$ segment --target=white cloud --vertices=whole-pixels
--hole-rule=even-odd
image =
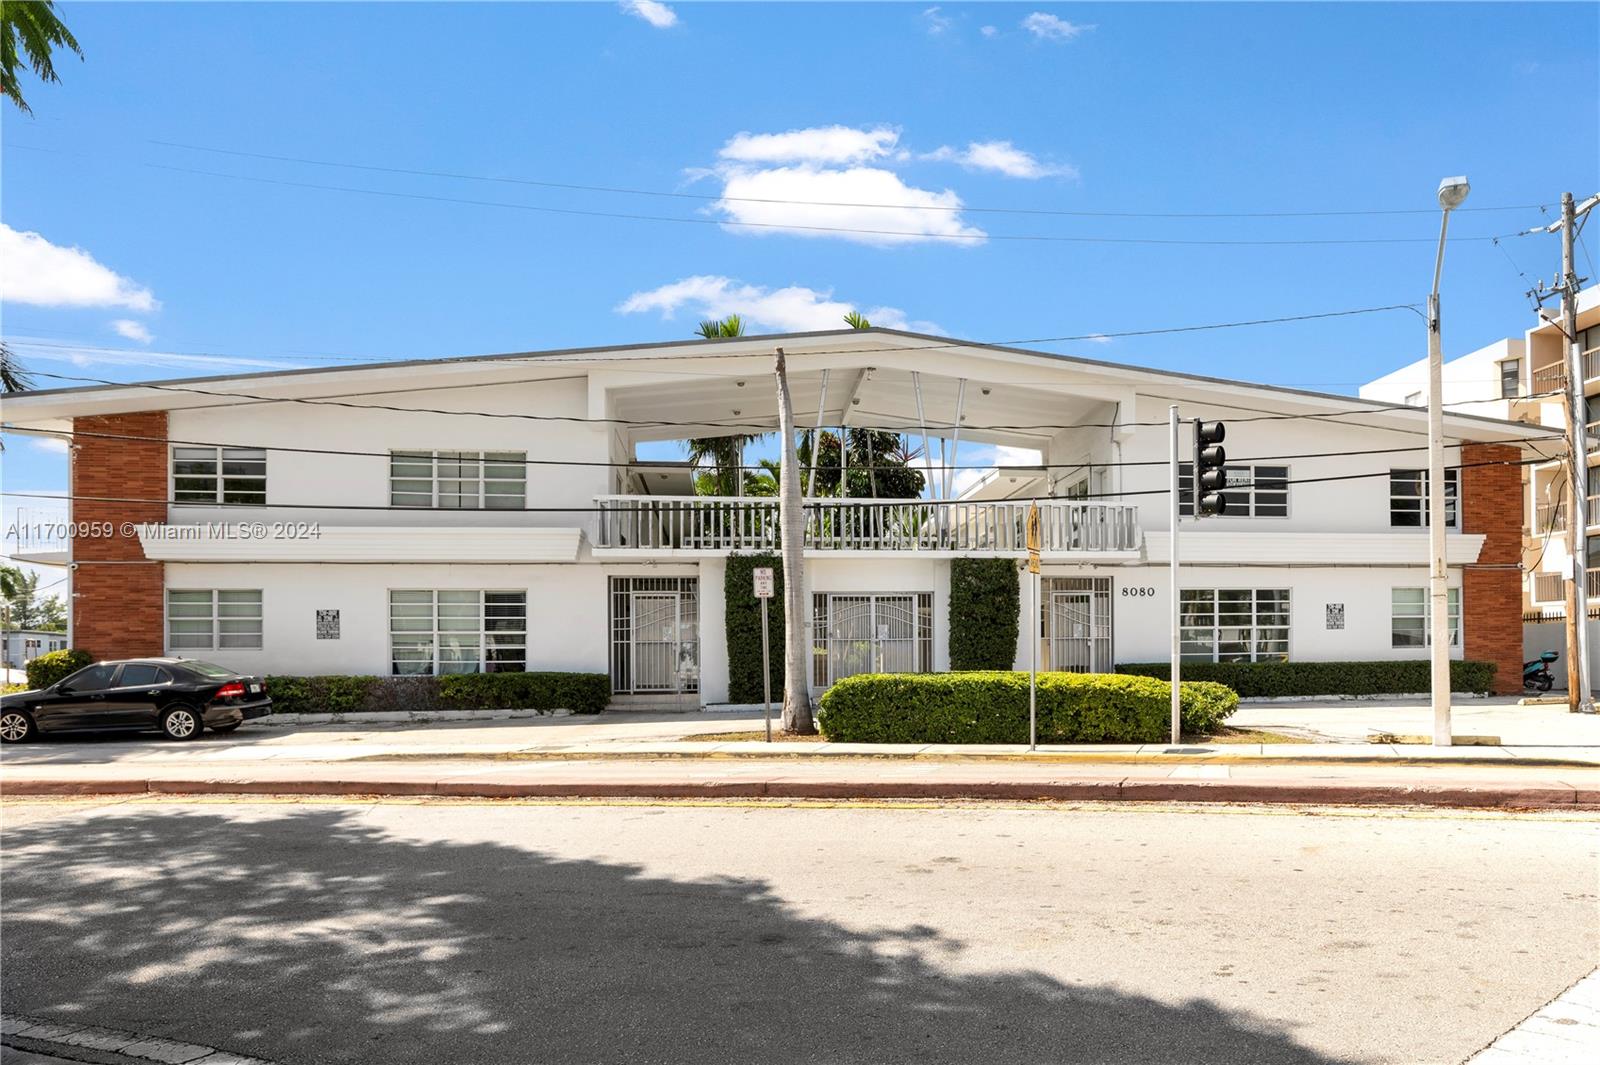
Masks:
[[[732,168],[719,172],[724,182],[723,197],[712,206],[730,220],[760,227],[738,230],[747,234],[782,230],[798,236],[829,237],[876,245],[891,245],[929,241],[979,243],[987,237],[983,230],[965,223],[960,212],[963,200],[952,190],[933,191],[910,186],[891,170],[871,167],[828,169],[805,165],[764,169]]]
[[[992,25],[985,25],[980,28],[980,33],[987,38],[992,38],[998,35],[998,28]]]
[[[147,345],[153,341],[153,336],[149,330],[143,323],[130,319],[118,319],[111,322],[112,329],[122,337]]]
[[[1015,146],[1008,140],[972,142],[964,149],[959,150],[945,146],[925,155],[925,159],[957,162],[967,169],[993,172],[1014,178],[1035,179],[1051,176],[1077,177],[1077,169],[1069,165],[1044,163],[1032,154]]]
[[[909,320],[902,310],[888,306],[868,307],[834,299],[831,290],[818,290],[796,285],[772,289],[717,275],[696,275],[631,295],[615,308],[620,314],[659,312],[663,319],[671,320],[682,310],[698,318],[723,318],[730,314],[740,314],[757,331],[797,332],[845,328],[844,315],[852,310],[860,310],[875,326],[921,332],[942,333],[935,323]]]
[[[1091,334],[1086,338],[1088,342],[1098,344],[1107,344],[1112,343],[1113,338],[1103,334]]]
[[[96,261],[88,252],[76,247],[67,248],[55,245],[36,232],[18,231],[0,222],[0,299],[16,303],[60,307],[122,307],[147,313],[160,306],[150,291]]]
[[[899,132],[887,127],[864,129],[835,125],[768,134],[738,133],[724,145],[718,154],[725,160],[737,164],[760,163],[777,164],[796,163],[846,165],[881,158],[889,154],[898,142]]]
[[[64,437],[50,437],[36,436],[29,439],[30,446],[44,452],[60,454],[66,454],[68,450],[68,440]]]
[[[670,6],[657,0],[621,0],[620,6],[624,11],[637,17],[660,29],[665,29],[677,24],[678,20],[676,13]]]
[[[934,6],[923,10],[922,15],[926,23],[926,31],[931,35],[939,35],[947,31],[954,21],[949,17],[942,14],[940,7]]]
[[[1036,466],[1042,462],[1042,454],[1039,450],[1001,445],[986,445],[975,447],[963,446],[959,454],[959,461],[952,465],[971,466],[986,464],[983,468],[954,470],[953,492],[958,495],[967,490],[991,470],[1003,466]]]
[[[1074,39],[1093,27],[1069,22],[1054,15],[1042,12],[1034,12],[1025,17],[1020,24],[1022,28],[1043,40],[1066,41]]]

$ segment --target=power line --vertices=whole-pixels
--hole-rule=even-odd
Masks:
[[[10,431],[23,435],[36,435],[54,438],[78,438],[159,443],[182,446],[227,448],[348,457],[396,458],[432,456],[432,451],[416,450],[375,451],[180,439],[159,436],[79,430],[27,429]],[[1099,462],[984,464],[972,465],[917,463],[913,466],[851,463],[847,470],[888,471],[902,469],[1022,471],[1125,468],[1169,465],[1166,459]],[[484,464],[536,466],[558,466],[583,468],[654,469],[676,460],[637,460],[629,462],[524,458],[483,459]],[[1415,446],[1268,455],[1232,459],[1229,465],[1303,459],[1336,458],[1407,453],[1426,450],[1426,445]],[[762,471],[767,467],[757,464],[717,467],[725,470]],[[829,471],[841,468],[836,462],[820,468]],[[1459,448],[1463,444],[1447,444]]]
[[[236,157],[381,173],[475,181],[577,191],[707,201],[806,206],[912,210],[1078,217],[1188,219],[1331,217],[1437,214],[1434,208],[1366,210],[1243,212],[1125,212],[996,207],[900,204],[737,196],[574,183],[449,171],[363,164],[219,148],[148,138],[147,144]],[[1542,210],[1548,205],[1530,204],[1457,209],[1482,212]]]
[[[439,513],[437,508],[418,508],[373,504],[272,503],[267,505],[224,503],[191,504],[169,499],[19,492],[5,494],[18,498],[32,498],[89,502],[203,507],[208,509],[241,510],[259,513],[273,510],[376,511],[407,513]],[[825,500],[810,499],[801,504],[807,509],[837,509],[841,507],[876,508],[894,507],[923,508],[955,505],[964,501],[915,498],[887,499],[883,498],[831,497]],[[1042,496],[1020,497],[989,502],[1014,504],[1028,502],[1070,505],[1088,500],[1128,498],[1171,494],[1171,487],[1129,491],[1096,493],[1080,497]],[[521,513],[560,513],[564,514],[619,513],[616,508],[588,505],[557,507],[550,506],[475,510],[470,513],[510,514]],[[1391,476],[1391,470],[1301,478],[1273,479],[1272,486],[1337,482]],[[1542,463],[1543,459],[1491,460],[1446,466],[1446,470],[1512,466],[1523,467]],[[776,506],[777,497],[745,497],[744,506]],[[1253,483],[1229,485],[1226,492],[1255,487]],[[638,496],[639,502],[648,502],[656,497]],[[456,526],[442,526],[448,529],[461,530]]]
[[[558,215],[697,225],[724,226],[763,230],[853,234],[871,236],[969,242],[1003,241],[1172,246],[1294,246],[1432,244],[1435,238],[1334,238],[1202,240],[1173,238],[1146,238],[1045,234],[935,233],[913,230],[878,229],[793,223],[774,223],[727,219],[656,215],[549,206],[298,181],[228,173],[145,162],[147,167],[166,171],[277,186],[431,202],[497,208]],[[1449,237],[1451,242],[1477,242],[1493,240],[1492,236]]]
[[[1177,334],[1309,321],[1399,310],[1421,313],[1415,304],[1398,304],[1372,307],[1175,327],[995,341],[946,340],[922,345],[902,345],[891,348],[850,348],[820,349],[798,354],[848,354],[924,350],[981,345],[1005,347],[1018,345],[1103,340],[1141,336]],[[386,357],[259,355],[210,351],[173,351],[166,354],[227,360],[272,359],[294,362],[304,358],[321,358],[329,361],[372,362],[380,363],[398,361]],[[12,342],[19,346],[146,356],[151,353],[143,350],[19,339]],[[490,360],[519,361],[515,355],[431,357],[456,361]],[[530,356],[520,360],[544,363],[558,361],[596,361],[585,357]],[[747,353],[729,354],[671,355],[676,359],[753,357]]]
[[[592,418],[581,415],[550,415],[521,412],[489,412],[351,402],[336,398],[269,397],[248,393],[219,391],[171,384],[114,381],[92,377],[35,371],[39,376],[169,392],[188,393],[268,404],[285,403],[414,414],[419,413],[463,417],[623,425],[642,428],[729,429],[752,429],[770,433],[775,430],[765,423],[733,422],[719,420],[683,421]],[[967,423],[885,426],[855,426],[851,428],[901,433],[919,429],[956,431],[1056,431],[1072,428],[1127,428],[1163,426],[1167,422],[1079,422],[1072,424],[1001,424],[979,425]],[[1315,420],[1406,411],[1421,413],[1419,408],[1401,404],[1379,404],[1372,408],[1322,413],[1292,414],[1267,413],[1257,418],[1232,419],[1236,421]],[[1427,430],[1383,427],[1388,431],[1421,433]],[[1444,406],[1474,405],[1484,401],[1462,401]],[[500,386],[517,383],[537,383],[537,379],[520,382],[496,382]],[[1224,402],[1208,401],[1209,406],[1232,406]]]

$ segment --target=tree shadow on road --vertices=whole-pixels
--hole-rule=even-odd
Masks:
[[[1072,986],[1031,971],[957,972],[940,961],[959,945],[922,926],[864,931],[797,915],[760,880],[681,881],[646,875],[635,865],[570,860],[498,843],[415,842],[375,829],[352,807],[285,807],[251,818],[194,808],[129,806],[114,815],[52,818],[7,830],[3,874],[4,1006],[10,1011],[143,1031],[288,1062],[463,1063],[515,1062],[870,1063],[1334,1063],[1276,1027],[1198,998],[1176,1005],[1093,985]]]

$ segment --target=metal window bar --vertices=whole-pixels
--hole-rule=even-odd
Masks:
[[[845,677],[865,673],[924,673],[932,670],[932,593],[813,593],[813,685],[822,689]]]
[[[1041,600],[1043,643],[1041,650],[1041,667],[1048,671],[1079,672],[1110,672],[1113,666],[1111,578],[1045,578],[1041,583]]]

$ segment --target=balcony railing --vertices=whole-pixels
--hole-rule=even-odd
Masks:
[[[1567,508],[1564,502],[1559,505],[1553,502],[1540,502],[1536,509],[1536,531],[1540,533],[1565,530]],[[1600,525],[1600,494],[1587,496],[1586,518],[1590,527]]]
[[[1533,601],[1545,603],[1559,603],[1565,601],[1566,589],[1566,581],[1562,574],[1556,573],[1535,573]],[[1600,596],[1600,570],[1591,570],[1586,572],[1587,597],[1592,599]]]
[[[1533,370],[1532,378],[1533,392],[1537,394],[1560,390],[1566,387],[1567,376],[1564,362],[1558,361]],[[1581,358],[1584,376],[1586,383],[1600,378],[1600,346],[1583,351]]]
[[[1025,553],[1028,503],[1011,501],[874,501],[847,499],[816,499],[805,504],[804,546],[812,550],[865,551],[940,551],[1006,555]],[[594,542],[596,548],[648,550],[729,551],[771,551],[780,547],[777,502],[772,498],[600,496]],[[1062,500],[1039,503],[1041,550],[1046,553],[1138,551],[1142,541],[1136,506]]]

